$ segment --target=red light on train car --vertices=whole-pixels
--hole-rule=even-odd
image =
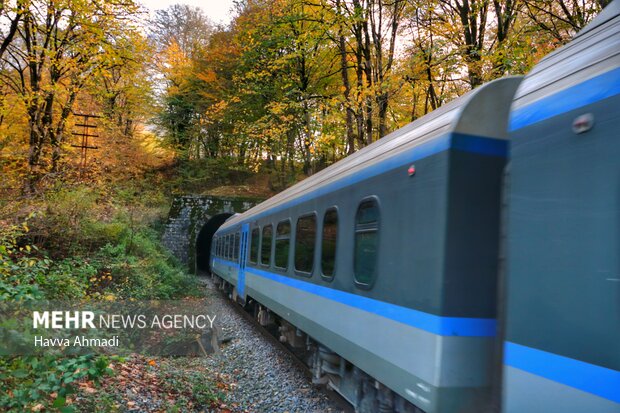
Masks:
[[[579,134],[587,132],[593,128],[594,124],[594,116],[590,113],[586,113],[574,119],[572,126],[573,131],[575,134]]]
[[[414,165],[411,165],[408,169],[408,174],[409,176],[413,176],[415,174],[416,170]]]

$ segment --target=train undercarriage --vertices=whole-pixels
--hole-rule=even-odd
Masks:
[[[244,301],[238,296],[235,286],[213,274],[212,276],[218,287],[223,292],[233,301],[239,304],[247,313],[251,314],[254,320],[282,343],[300,360],[311,373],[313,384],[326,387],[336,392],[346,400],[353,408],[356,413],[425,413],[399,395],[352,364],[344,358],[319,342],[266,307],[250,297]]]

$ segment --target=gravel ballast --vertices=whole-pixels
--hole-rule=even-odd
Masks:
[[[230,381],[231,386],[226,397],[226,404],[235,411],[264,412],[340,412],[344,410],[322,391],[312,386],[310,378],[289,354],[261,334],[257,327],[241,315],[216,287],[210,278],[203,277],[208,302],[211,309],[217,315],[216,324],[219,329],[220,338],[226,338],[220,349],[221,353],[210,355],[205,361],[207,369],[219,374]]]

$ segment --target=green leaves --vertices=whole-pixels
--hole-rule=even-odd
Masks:
[[[37,254],[38,250],[34,247],[28,244],[22,246],[18,242],[19,239],[25,237],[29,229],[26,221],[19,225],[15,225],[4,228],[0,237],[0,300],[13,300],[17,301],[41,299],[44,296],[39,287],[36,283],[36,279],[47,272],[49,268],[49,261]]]
[[[66,402],[66,398],[62,397],[57,397],[52,404],[53,405],[51,407],[55,408],[59,408],[65,406]]]
[[[82,356],[71,358],[59,358],[55,356],[32,356],[28,357],[8,357],[0,358],[0,387],[8,391],[0,393],[0,410],[19,412],[26,410],[46,408],[61,412],[74,412],[75,408],[69,403],[69,396],[75,392],[74,383],[84,377],[97,382],[103,377],[112,373],[108,366],[111,360],[104,356]]]

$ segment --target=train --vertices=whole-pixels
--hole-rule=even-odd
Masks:
[[[306,179],[245,212],[227,218],[213,234],[209,254],[210,271],[219,284],[305,359],[315,383],[324,383],[348,400],[356,412],[443,413],[503,412],[508,413],[620,413],[620,0],[613,1],[570,42],[542,59],[525,77],[504,77],[481,86]]]

